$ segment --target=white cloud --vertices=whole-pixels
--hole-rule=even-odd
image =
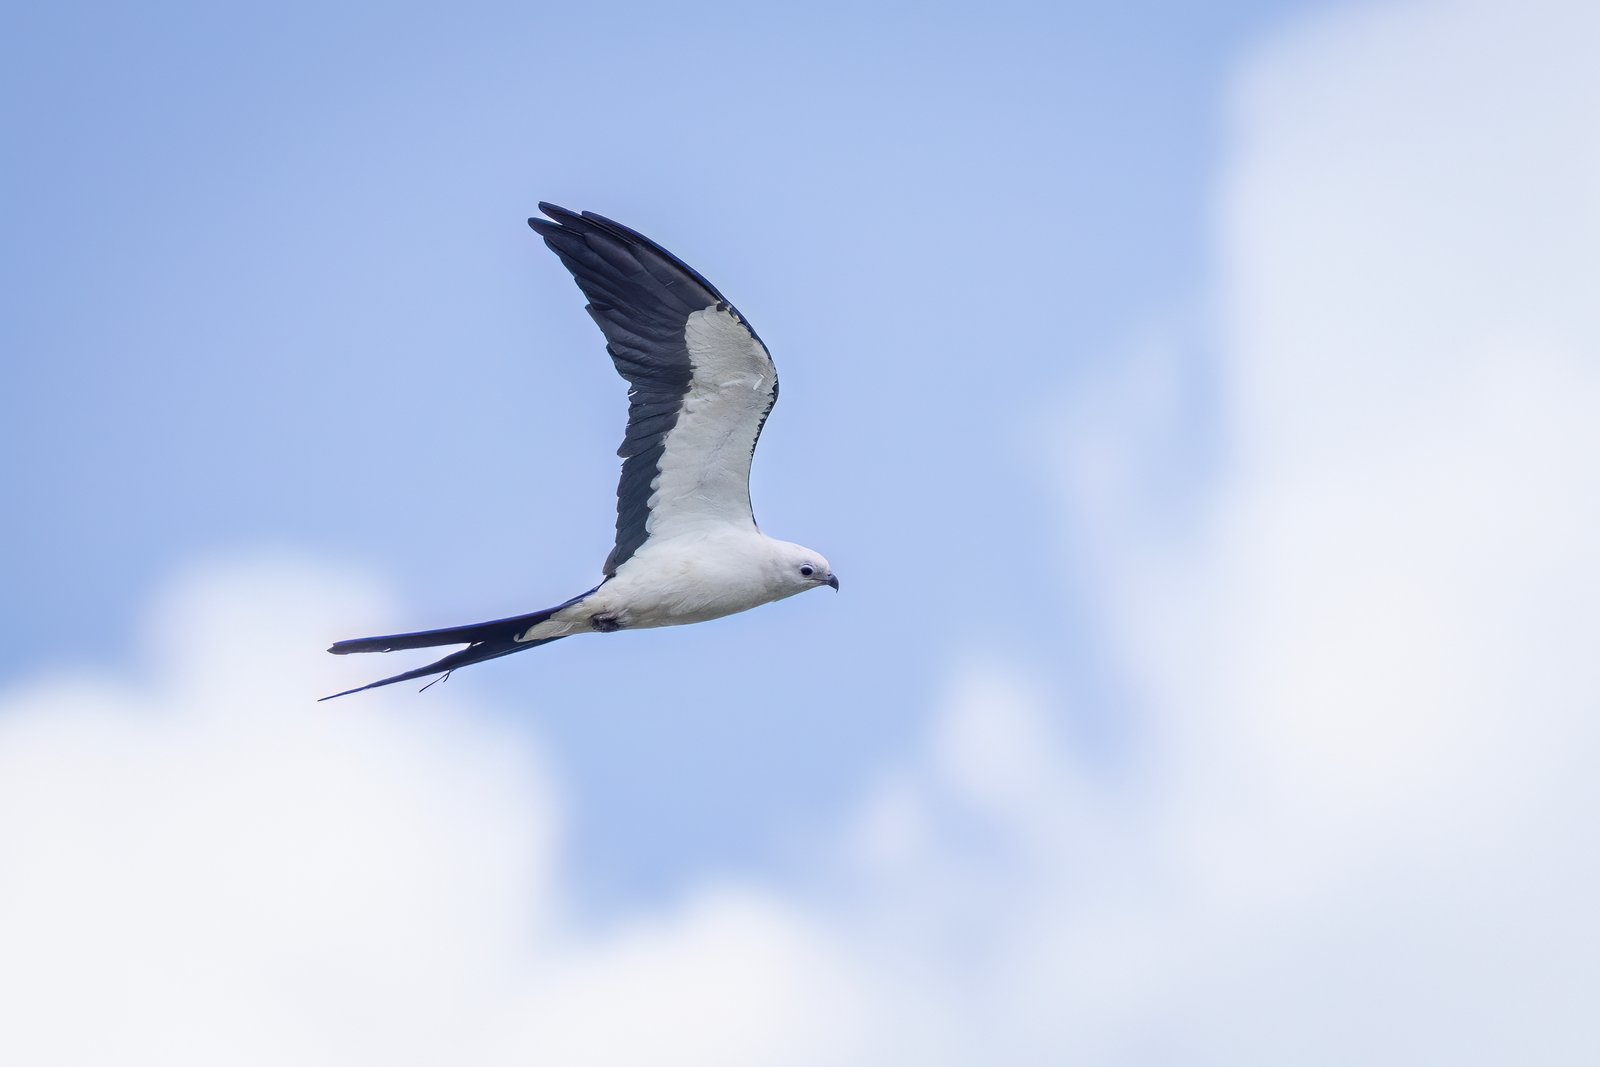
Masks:
[[[681,907],[576,945],[532,986],[500,1052],[504,1062],[545,1062],[603,1067],[644,1062],[667,1065],[729,1064],[800,1065],[821,1062],[855,1062],[867,1023],[862,1008],[868,996],[832,928],[771,891],[713,886],[704,888]]]
[[[595,926],[574,921],[561,848],[560,787],[524,733],[507,731],[444,691],[425,703],[386,694],[332,708],[306,702],[366,667],[303,654],[344,617],[353,633],[385,615],[371,590],[292,560],[214,568],[182,581],[149,625],[152,676],[139,682],[46,678],[0,700],[0,1061],[23,1063],[998,1063],[1592,1063],[1600,1046],[1590,1001],[1600,982],[1596,811],[1600,620],[1600,351],[1597,114],[1591,7],[1427,3],[1336,11],[1267,48],[1238,82],[1235,155],[1218,214],[1221,423],[1228,432],[1205,507],[1165,512],[1127,484],[1171,478],[1163,417],[1184,403],[1166,341],[1089,403],[1061,466],[1071,501],[1087,511],[1106,626],[1143,718],[1127,766],[1086,768],[1053,730],[1048,695],[1011,664],[963,665],[923,747],[905,756],[795,884],[706,884],[673,905]]]
[[[1191,915],[1170,933],[1202,948],[1173,948],[1162,962],[1172,996],[1140,1013],[1181,1035],[1175,1047],[1228,1062],[1590,1062],[1600,1044],[1580,994],[1600,977],[1600,928],[1586,902],[1600,892],[1599,837],[1587,816],[1600,799],[1587,765],[1599,748],[1600,516],[1600,309],[1591,296],[1600,273],[1600,146],[1591,119],[1600,103],[1600,73],[1587,54],[1600,23],[1593,5],[1427,4],[1337,11],[1268,49],[1238,83],[1235,161],[1224,183],[1218,238],[1225,270],[1219,284],[1224,456],[1209,505],[1175,529],[1150,530],[1137,509],[1082,478],[1084,466],[1134,477],[1148,469],[1147,439],[1118,437],[1127,405],[1093,420],[1064,471],[1096,544],[1114,643],[1151,717],[1151,794]]]
[[[457,709],[446,695],[423,711],[395,700],[340,707],[310,702],[332,675],[304,653],[319,642],[298,620],[334,620],[372,612],[370,596],[326,572],[279,560],[190,576],[156,612],[156,675],[140,686],[46,682],[0,701],[0,945],[0,999],[8,1006],[0,1057],[11,1063],[185,1062],[440,1062],[493,1002],[499,974],[524,964],[517,946],[554,920],[550,878],[559,812],[536,755],[524,743],[485,727],[445,721]]]

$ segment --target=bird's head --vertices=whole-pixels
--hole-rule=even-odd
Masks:
[[[786,591],[785,596],[821,586],[828,586],[838,591],[839,582],[827,560],[821,554],[802,546],[786,542],[776,542],[779,548],[775,560],[778,582]]]

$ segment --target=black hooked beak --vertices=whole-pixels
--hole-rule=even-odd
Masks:
[[[834,574],[830,573],[825,583],[837,592],[840,587],[839,579]]]

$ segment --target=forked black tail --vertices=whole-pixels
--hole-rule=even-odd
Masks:
[[[368,653],[459,644],[468,646],[425,666],[321,698],[319,702],[391,684],[437,674],[447,674],[455,669],[559,640],[555,637],[519,642],[515,638],[530,627],[547,620],[556,613],[581,601],[595,591],[591,590],[555,607],[524,615],[457,627],[335,642],[327,651],[334,654]]]

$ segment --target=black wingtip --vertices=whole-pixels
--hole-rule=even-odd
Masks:
[[[539,201],[538,209],[549,218],[532,217],[528,219],[529,226],[539,232],[545,227],[555,230],[569,228],[575,223],[581,223],[584,215],[545,201]]]
[[[540,201],[537,207],[549,218],[531,217],[527,220],[529,227],[544,238],[570,232],[582,234],[585,230],[584,223],[588,213],[575,212],[548,202]]]
[[[550,240],[567,234],[584,240],[597,231],[625,245],[642,246],[684,273],[709,294],[713,301],[732,305],[711,282],[681,259],[644,234],[605,216],[591,211],[574,212],[551,203],[540,201],[538,207],[550,219],[530,218],[527,224],[560,253],[560,248]]]

